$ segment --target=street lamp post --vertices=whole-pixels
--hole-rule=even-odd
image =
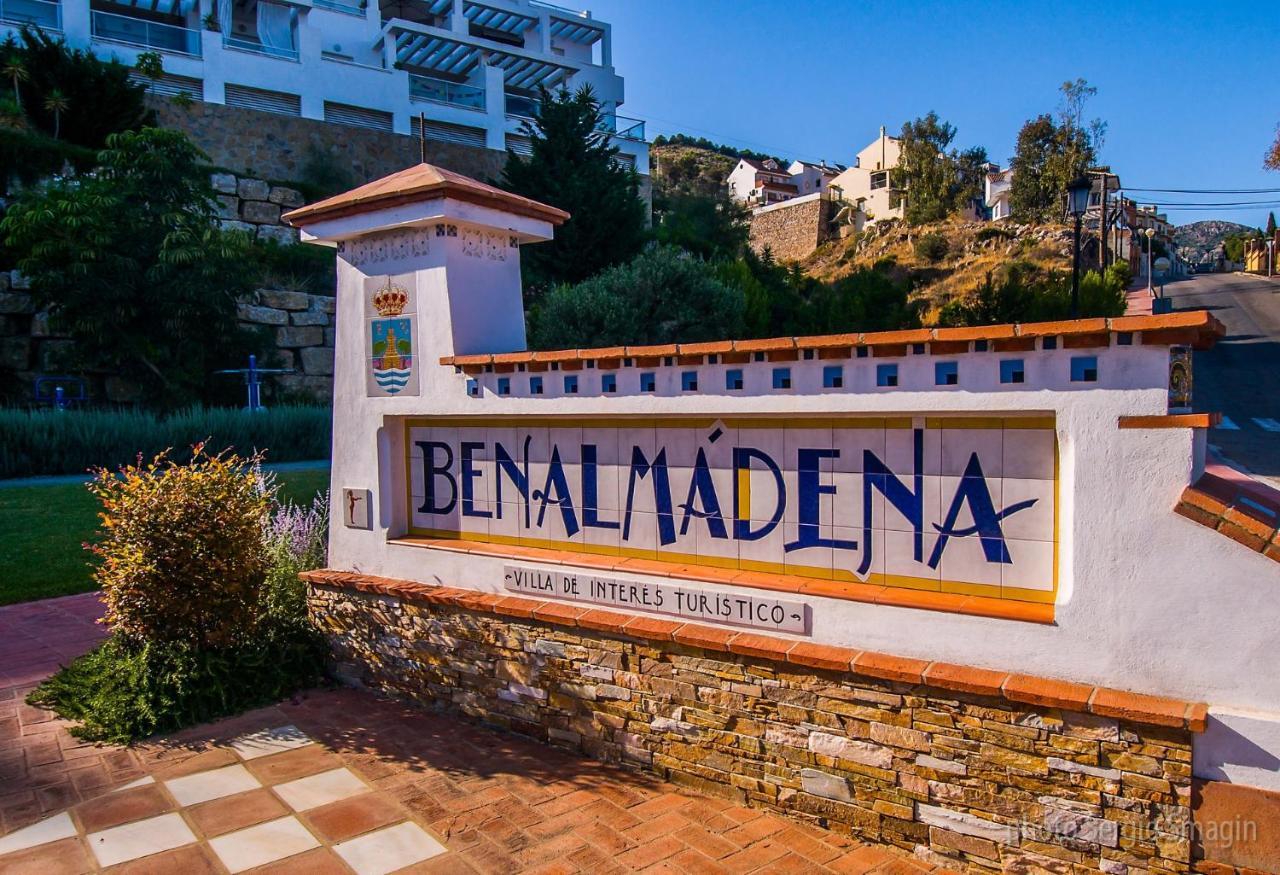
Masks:
[[[1275,238],[1266,241],[1266,244],[1268,252],[1268,277],[1274,276],[1274,256]]]
[[[1079,318],[1079,283],[1081,230],[1083,217],[1088,207],[1088,200],[1092,185],[1087,177],[1081,176],[1068,186],[1068,211],[1074,218],[1072,277],[1071,298],[1071,319]]]
[[[1147,276],[1148,282],[1147,289],[1150,296],[1154,298],[1153,276],[1152,265],[1153,249],[1152,242],[1155,232],[1153,228],[1149,227],[1144,230],[1147,241]]]

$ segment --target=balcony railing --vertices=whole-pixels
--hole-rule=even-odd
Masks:
[[[94,10],[91,14],[91,28],[93,37],[168,52],[184,54],[197,57],[201,55],[201,34],[197,30],[153,22],[133,17]]]
[[[538,109],[538,99],[521,95],[506,93],[505,98],[505,111],[508,116],[531,119],[536,117]]]
[[[269,46],[257,41],[224,35],[224,47],[265,55],[292,61],[296,61],[300,58],[297,48],[281,48]],[[294,39],[296,47],[296,34]]]
[[[312,0],[313,4],[316,8],[320,8],[352,15],[364,16],[366,7],[357,0],[350,2],[347,0]]]
[[[484,88],[425,76],[418,74],[409,74],[409,91],[411,99],[436,102],[473,109],[485,110],[486,93]]]
[[[0,21],[17,24],[31,24],[43,29],[61,30],[61,8],[59,3],[46,0],[0,0]]]
[[[611,113],[603,116],[598,128],[622,139],[645,141],[645,121],[621,116]]]

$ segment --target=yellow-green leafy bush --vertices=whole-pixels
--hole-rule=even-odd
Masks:
[[[190,462],[179,466],[162,453],[149,462],[126,466],[118,472],[99,471],[90,488],[103,505],[100,517],[105,537],[91,548],[101,561],[94,574],[107,600],[107,623],[118,633],[139,641],[184,643],[215,648],[232,646],[252,635],[260,618],[262,589],[270,561],[261,535],[272,504],[272,496],[262,488],[254,457],[244,458],[227,451],[212,455],[197,444]]]

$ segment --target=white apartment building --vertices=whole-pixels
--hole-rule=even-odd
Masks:
[[[193,99],[405,134],[423,133],[426,138],[497,150],[528,150],[521,126],[533,111],[538,86],[576,88],[590,84],[606,112],[604,126],[621,150],[620,158],[644,175],[649,172],[644,122],[616,114],[624,99],[624,83],[613,67],[610,25],[584,12],[533,0],[249,0],[0,0],[0,39],[28,23],[65,37],[68,43],[132,65],[142,52],[160,52],[166,74],[151,87],[165,95],[189,94]]]
[[[840,167],[833,167],[824,163],[814,163],[796,160],[787,169],[791,179],[791,183],[796,185],[798,196],[802,196],[825,191],[829,183],[836,178],[844,168]]]
[[[1011,215],[1011,203],[1010,199],[1013,174],[1012,168],[1001,170],[993,164],[992,169],[986,174],[984,182],[984,202],[989,211],[989,218],[993,221],[1007,220]]]
[[[901,218],[903,214],[902,202],[894,196],[901,193],[896,189],[892,171],[898,165],[900,154],[900,139],[886,135],[886,128],[881,126],[878,139],[858,152],[853,165],[834,178],[829,184],[829,188],[839,190],[838,196],[856,207],[856,227],[859,231],[864,225],[888,218]]]
[[[761,160],[742,157],[726,179],[727,190],[731,199],[754,206],[766,206],[796,197],[799,191],[792,179],[790,171],[772,157]]]

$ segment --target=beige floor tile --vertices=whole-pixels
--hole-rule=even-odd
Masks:
[[[296,811],[303,811],[369,791],[369,787],[347,768],[339,768],[274,786],[274,791]]]
[[[256,758],[297,748],[313,743],[311,738],[293,725],[289,725],[247,734],[233,740],[229,746],[244,760],[251,760]]]
[[[99,863],[103,867],[136,859],[194,843],[197,839],[178,813],[170,813],[115,827],[87,835],[86,841]]]
[[[14,832],[0,839],[0,854],[11,853],[76,835],[76,829],[68,813],[61,813]]]
[[[208,843],[222,863],[233,874],[295,855],[319,846],[319,841],[295,818],[290,816],[265,823],[212,839]]]
[[[148,775],[128,783],[120,787],[116,788],[111,792],[119,792],[155,783],[155,777]]]
[[[236,764],[165,781],[165,786],[181,806],[188,806],[258,788],[261,783],[240,764]]]
[[[334,845],[333,849],[359,875],[383,875],[445,853],[447,849],[415,823],[404,822]]]

